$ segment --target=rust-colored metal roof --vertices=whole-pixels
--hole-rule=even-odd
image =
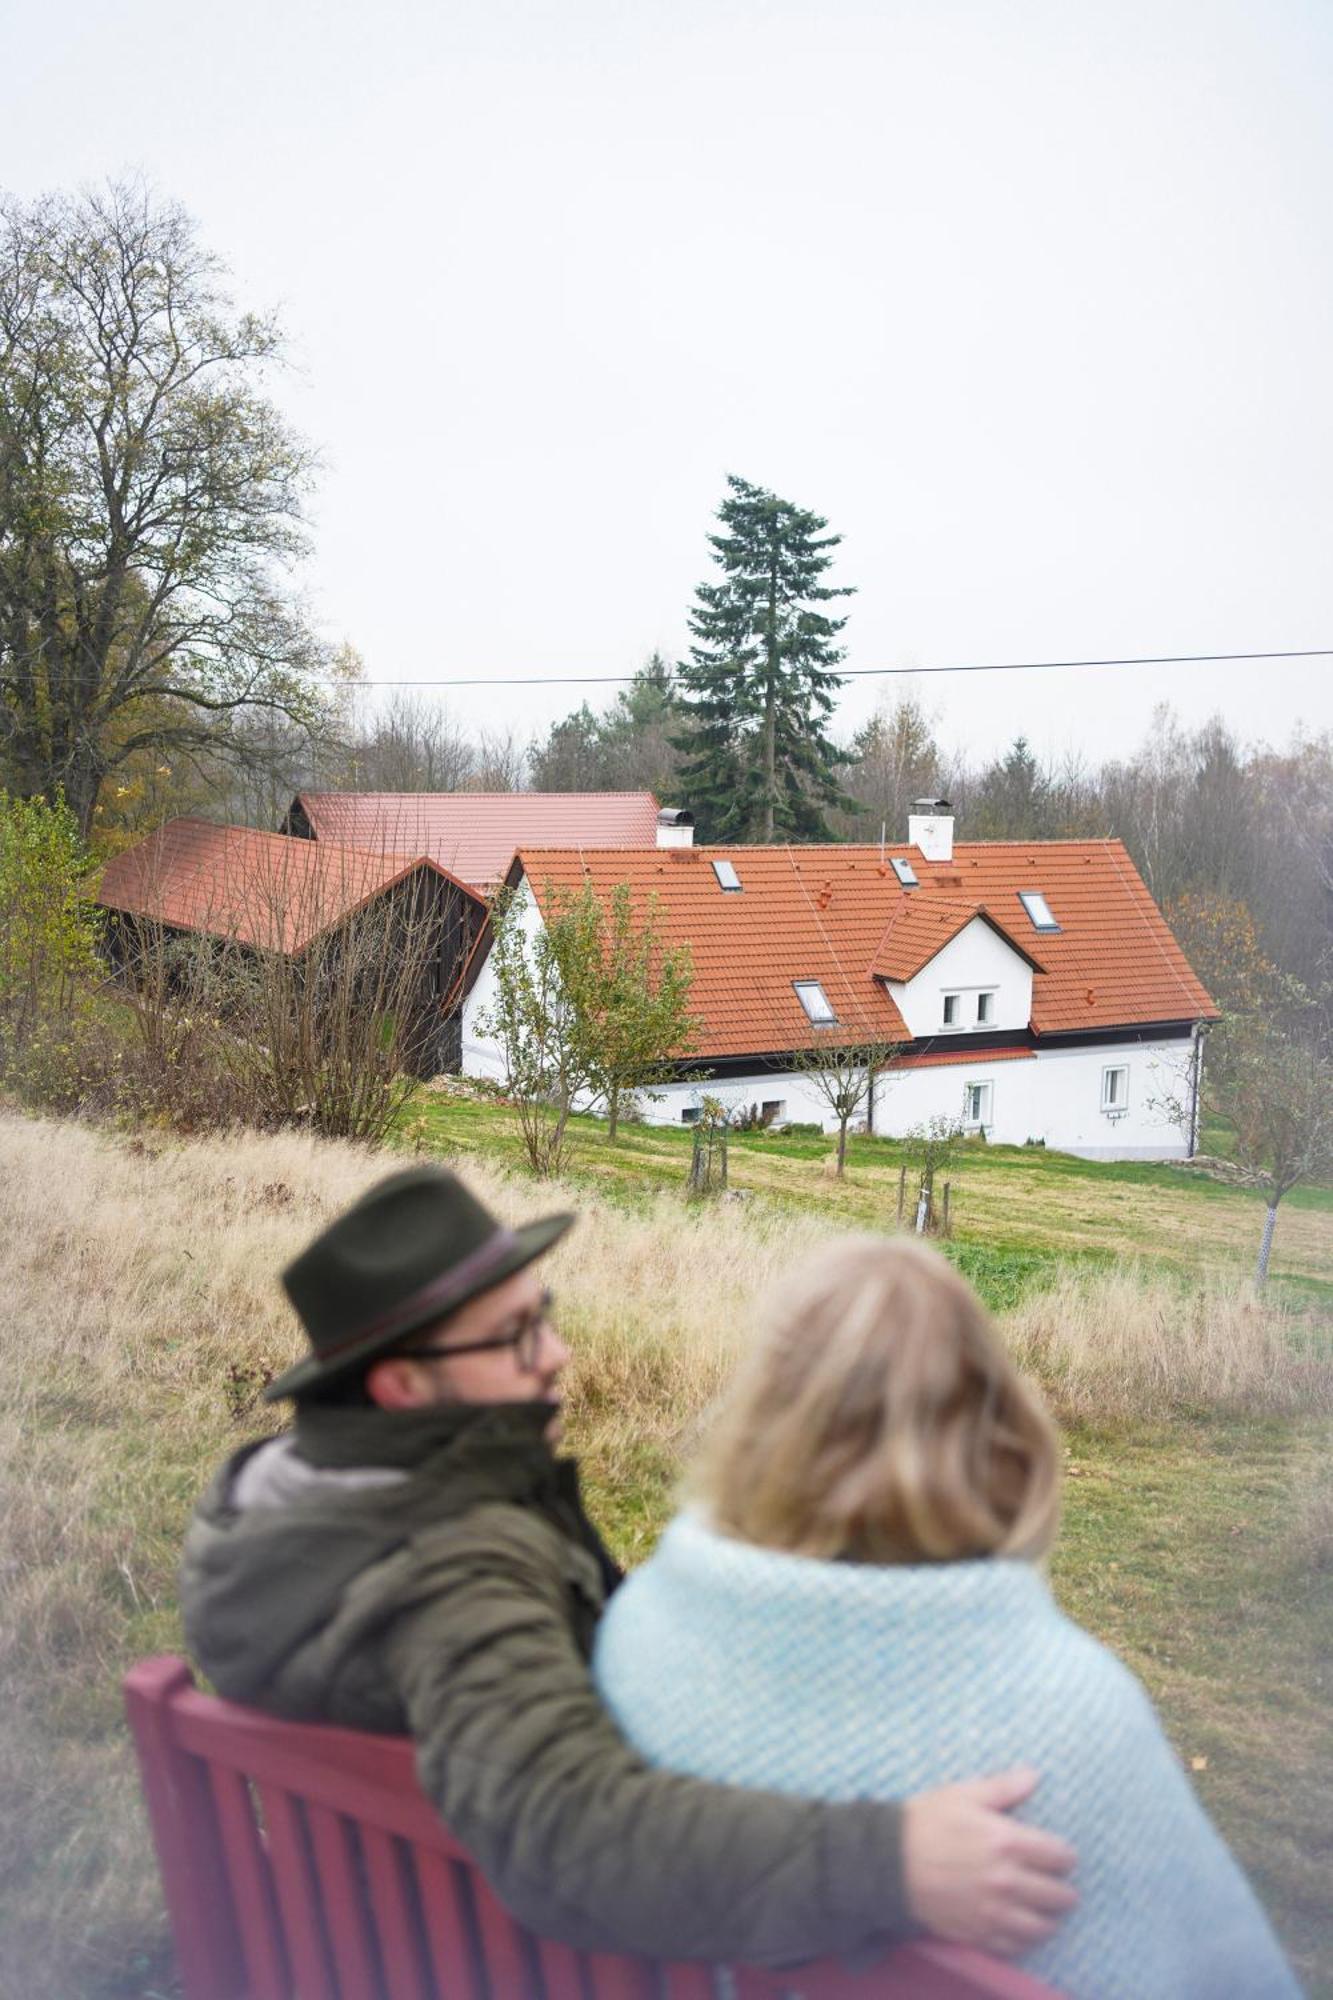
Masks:
[[[430,855],[438,864],[478,889],[489,889],[502,880],[517,849],[522,846],[656,849],[658,804],[652,792],[615,793],[356,793],[304,792],[297,796],[318,841],[332,840],[373,852],[386,848]]]
[[[106,907],[177,928],[230,939],[260,949],[294,953],[421,866],[450,879],[478,903],[477,892],[425,855],[377,853],[186,817],[169,821],[146,839],[112,859],[104,869],[98,901]]]
[[[538,897],[590,880],[602,895],[626,881],[637,904],[657,896],[665,938],[691,946],[695,974],[691,1005],[702,1025],[698,1053],[716,1057],[793,1049],[813,1039],[793,982],[818,979],[842,1024],[857,1035],[906,1042],[909,1031],[883,984],[886,944],[900,924],[920,965],[979,911],[1034,962],[1031,1028],[1038,1035],[1215,1017],[1215,1009],[1118,839],[1057,842],[959,844],[950,863],[931,862],[910,851],[920,887],[904,889],[875,846],[693,848],[647,852],[523,848],[517,858]],[[1037,933],[1019,897],[1020,889],[1043,892],[1061,929]],[[739,893],[721,888],[711,862],[730,860],[743,886]]]

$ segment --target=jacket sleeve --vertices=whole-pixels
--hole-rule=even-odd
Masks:
[[[485,1508],[436,1530],[415,1550],[409,1596],[384,1639],[386,1664],[408,1715],[423,1786],[511,1911],[533,1930],[583,1948],[782,1965],[829,1953],[874,1953],[906,1933],[898,1806],[865,1803],[836,1806],[706,1783],[649,1767],[625,1742],[603,1707],[574,1636],[558,1536],[519,1509]]]

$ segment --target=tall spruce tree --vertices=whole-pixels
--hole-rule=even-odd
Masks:
[[[678,700],[691,725],[677,743],[684,756],[680,790],[708,838],[730,840],[829,839],[824,808],[849,806],[836,775],[846,756],[824,733],[839,680],[833,669],[844,655],[834,642],[846,621],[823,612],[822,605],[854,591],[821,582],[841,537],[822,533],[827,521],[735,476],[728,476],[729,494],[718,511],[724,532],[709,537],[723,578],[699,585],[689,627],[696,641],[679,670]]]

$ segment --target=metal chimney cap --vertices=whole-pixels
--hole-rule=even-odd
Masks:
[[[952,811],[951,801],[943,798],[919,798],[911,802],[912,810],[925,813],[935,813]]]
[[[659,810],[657,817],[657,824],[663,826],[672,826],[691,827],[695,824],[693,813],[686,809],[666,807]]]

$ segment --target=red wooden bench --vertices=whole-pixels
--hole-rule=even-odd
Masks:
[[[410,1742],[316,1725],[289,1723],[200,1693],[184,1660],[168,1656],[141,1662],[126,1676],[125,1695],[186,2000],[716,2000],[714,1969],[696,1962],[667,1963],[587,1953],[530,1934],[509,1916],[416,1783]],[[733,1967],[735,2000],[770,2000],[799,1991],[800,2000],[1052,2000],[1051,1990],[1011,1966],[956,1947],[924,1942],[901,1947],[873,1971],[854,1975],[831,1961],[782,1975]]]

